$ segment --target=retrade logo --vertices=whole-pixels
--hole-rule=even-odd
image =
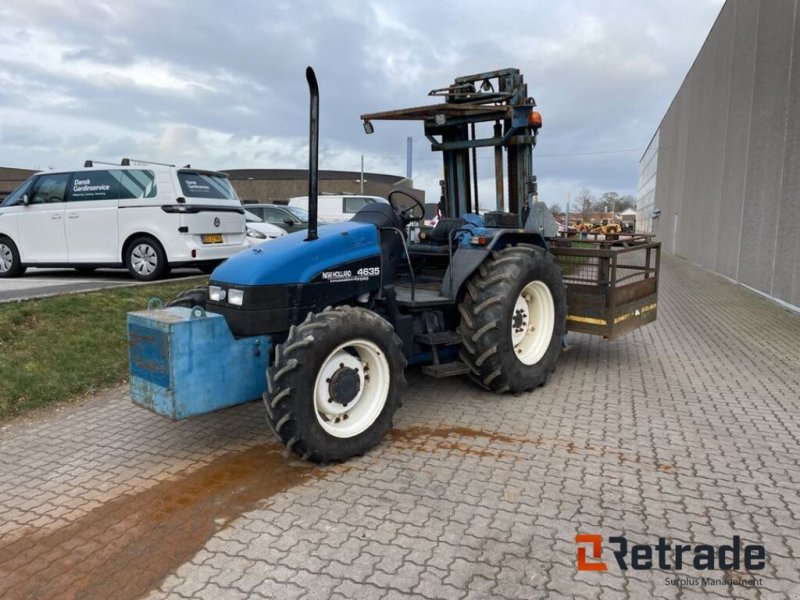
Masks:
[[[577,534],[575,540],[577,544],[591,544],[592,556],[593,562],[587,561],[587,548],[584,546],[578,546],[577,553],[577,565],[578,571],[607,571],[607,565],[601,560],[602,550],[602,536],[595,534]]]
[[[747,571],[757,571],[765,568],[767,552],[764,546],[759,544],[743,545],[739,535],[734,535],[730,544],[716,545],[702,544],[694,545],[669,543],[666,538],[660,537],[656,544],[631,544],[625,536],[617,535],[608,539],[613,560],[621,570],[649,570],[654,569],[679,571],[683,569],[737,571],[743,568]],[[578,534],[575,538],[577,545],[577,571],[608,571],[608,566],[602,558],[603,552],[603,537],[598,534]],[[591,559],[586,553],[591,549]]]

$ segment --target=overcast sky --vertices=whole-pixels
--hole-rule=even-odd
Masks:
[[[307,90],[303,69],[314,66],[321,88],[321,168],[358,170],[362,153],[367,171],[405,175],[406,137],[414,137],[414,183],[438,197],[441,157],[431,152],[419,122],[377,122],[375,135],[364,135],[359,114],[429,103],[428,90],[448,85],[456,76],[509,67],[520,68],[545,120],[533,158],[543,201],[563,204],[568,191],[574,196],[580,188],[636,194],[639,159],[702,44],[721,7],[723,0],[522,0],[514,2],[406,0],[396,1],[180,1],[2,0],[0,14],[0,166],[48,169],[80,166],[86,158],[117,161],[124,156],[213,168],[305,168],[307,161]],[[491,150],[479,155],[479,174],[492,177]],[[482,185],[481,203],[491,203],[488,186]]]

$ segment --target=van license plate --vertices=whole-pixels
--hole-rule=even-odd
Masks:
[[[223,243],[223,238],[221,234],[207,234],[201,236],[202,243],[207,244],[219,244]]]

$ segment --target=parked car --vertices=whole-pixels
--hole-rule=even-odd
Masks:
[[[318,199],[318,217],[323,220],[329,223],[341,222],[350,220],[358,210],[367,204],[374,202],[380,202],[388,204],[388,201],[384,198],[373,196],[347,195],[320,195]],[[290,198],[288,202],[288,207],[301,208],[308,211],[308,196]]]
[[[306,230],[308,225],[308,211],[304,208],[295,206],[266,204],[254,204],[246,203],[244,205],[247,210],[256,215],[266,222],[281,228],[290,233],[301,230]],[[322,225],[326,222],[322,219],[318,219],[318,224]]]
[[[195,266],[207,272],[223,260],[249,247],[246,240],[244,210],[226,175],[217,172],[137,161],[135,166],[125,159],[120,166],[94,165],[89,161],[80,169],[36,173],[21,185],[0,204],[0,278],[21,276],[28,267],[72,267],[86,272],[99,267],[126,267],[134,278],[141,280],[156,280],[175,266]]]
[[[279,227],[263,221],[263,220],[248,209],[245,210],[246,230],[247,243],[252,246],[287,235],[287,232]]]

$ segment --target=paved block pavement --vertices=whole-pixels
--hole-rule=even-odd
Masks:
[[[311,467],[285,455],[270,437],[258,402],[175,424],[131,405],[123,386],[42,418],[11,423],[0,429],[0,598],[382,598],[584,598],[800,598],[800,316],[683,261],[665,257],[658,321],[614,343],[571,333],[571,348],[546,386],[529,394],[497,397],[461,380],[432,380],[412,371],[394,432],[367,456],[331,467]],[[577,572],[575,535],[580,533],[627,536],[631,543],[655,544],[661,535],[674,544],[725,544],[738,534],[744,544],[763,543],[768,554],[763,571],[712,572],[724,585],[691,585],[703,571],[621,571],[606,546],[602,556],[609,568],[604,572]]]

